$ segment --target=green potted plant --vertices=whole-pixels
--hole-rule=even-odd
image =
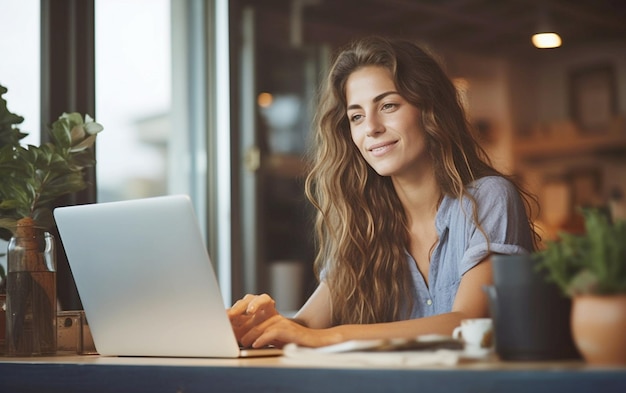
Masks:
[[[21,123],[23,118],[10,112],[2,95],[8,90],[0,85],[0,189],[0,226],[3,238],[10,240],[7,250],[6,306],[7,310],[6,345],[6,354],[23,356],[50,354],[56,352],[56,265],[55,240],[49,232],[54,226],[52,211],[59,197],[86,188],[83,170],[95,164],[93,147],[97,134],[104,128],[87,115],[83,118],[80,113],[64,113],[50,126],[50,141],[37,146],[31,145],[24,147],[20,142],[27,134],[20,131],[17,125]]]
[[[613,222],[607,214],[598,209],[585,209],[583,213],[585,224],[585,233],[581,235],[566,233],[561,233],[558,240],[549,242],[544,249],[535,253],[541,268],[546,269],[548,278],[557,284],[564,294],[572,298],[572,314],[571,323],[573,338],[579,350],[587,362],[594,364],[626,364],[626,286],[626,220],[617,220]]]
[[[23,118],[8,111],[3,95],[8,90],[0,85],[0,176],[3,180],[0,184],[0,226],[14,233],[17,227],[17,220],[32,219],[37,226],[47,229],[51,228],[53,224],[51,209],[53,202],[61,196],[84,189],[86,185],[83,175],[83,169],[95,163],[94,154],[91,148],[96,140],[96,136],[103,128],[86,114],[84,122],[80,113],[63,113],[52,125],[50,132],[51,141],[37,146],[30,145],[26,147],[20,146],[20,140],[26,136],[16,125],[22,122]]]

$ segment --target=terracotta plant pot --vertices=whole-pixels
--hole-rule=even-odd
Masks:
[[[626,365],[626,294],[610,296],[577,296],[573,298],[572,309],[572,334],[577,347],[587,363],[595,365]]]

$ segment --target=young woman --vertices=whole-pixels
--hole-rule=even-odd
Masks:
[[[306,183],[307,196],[317,209],[316,226],[319,250],[315,264],[321,283],[293,320],[280,315],[269,295],[247,295],[227,310],[237,337],[243,346],[260,347],[269,344],[280,346],[290,342],[312,347],[328,345],[352,339],[409,338],[428,333],[450,334],[461,319],[488,316],[488,303],[482,288],[492,282],[489,255],[529,253],[535,248],[535,234],[527,214],[530,199],[516,184],[491,166],[488,159],[472,135],[454,86],[436,61],[424,50],[409,42],[373,37],[355,42],[340,53],[331,68],[316,118],[313,166]]]

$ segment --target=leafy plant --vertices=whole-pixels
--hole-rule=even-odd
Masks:
[[[6,101],[1,97],[8,90],[0,85],[0,179],[0,226],[14,232],[18,220],[27,217],[34,219],[37,226],[46,229],[52,227],[53,223],[51,208],[54,201],[61,196],[84,189],[87,185],[84,180],[83,169],[95,164],[93,147],[97,134],[104,128],[86,114],[84,122],[80,113],[63,113],[52,125],[50,131],[50,141],[39,146],[29,145],[23,148],[19,141],[27,135],[21,132],[17,126],[24,119],[8,111]]]
[[[545,249],[535,253],[535,257],[539,259],[539,266],[547,270],[549,279],[556,283],[565,294],[571,296],[582,294],[596,294],[600,295],[619,294],[626,294],[626,220],[611,222],[608,215],[597,209],[585,209],[583,213],[585,221],[585,234],[577,235],[561,232],[559,240],[548,242]]]

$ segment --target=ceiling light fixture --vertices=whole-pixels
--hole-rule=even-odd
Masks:
[[[532,42],[534,46],[541,49],[550,48],[556,48],[561,46],[562,42],[561,37],[555,32],[540,32],[542,33],[537,33],[532,36]]]
[[[536,32],[531,39],[534,46],[541,49],[550,48],[556,48],[561,46],[562,40],[553,25],[546,10],[540,10]]]

